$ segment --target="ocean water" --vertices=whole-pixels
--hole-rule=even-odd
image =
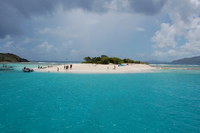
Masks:
[[[196,133],[200,132],[200,69],[170,69],[158,70],[152,73],[115,74],[77,74],[55,73],[41,73],[37,72],[27,73],[22,72],[23,66],[35,68],[38,64],[34,63],[32,64],[10,64],[16,69],[7,71],[0,71],[0,133],[55,133],[59,132],[68,133],[111,133],[115,132],[132,133],[153,133],[157,132],[162,133]],[[191,68],[191,66],[186,67]]]

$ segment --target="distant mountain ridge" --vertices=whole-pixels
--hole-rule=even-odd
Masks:
[[[196,57],[185,58],[177,60],[172,61],[171,63],[176,64],[200,64],[200,56],[194,56]]]
[[[151,60],[147,61],[145,61],[146,63],[151,64],[169,64],[171,62],[163,61]]]
[[[9,53],[0,53],[0,62],[30,62],[28,60],[20,57],[16,55]]]

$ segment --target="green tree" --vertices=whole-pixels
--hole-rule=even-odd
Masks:
[[[110,62],[110,58],[109,57],[105,57],[101,59],[100,64],[109,64]]]
[[[134,63],[138,64],[142,63],[140,61],[135,61]]]
[[[110,59],[110,63],[119,64],[124,62],[119,58],[115,57],[111,57]]]
[[[90,60],[92,60],[92,63],[95,63],[99,64],[101,60],[101,58],[99,57],[94,57]]]
[[[107,55],[101,55],[101,58],[108,57]]]
[[[106,55],[101,55],[101,57],[92,57],[94,58],[89,57],[89,56],[84,58],[85,61],[87,61],[83,63],[92,63],[103,64],[107,64],[111,63],[115,64],[126,63],[135,63],[140,64],[141,62],[140,61],[136,61],[126,58],[122,60],[122,59],[115,57],[109,57]]]
[[[84,60],[87,62],[92,59],[90,58],[92,57],[87,56],[89,57],[85,57]]]
[[[122,60],[125,62],[123,63],[134,63],[134,61],[130,59],[126,58]]]

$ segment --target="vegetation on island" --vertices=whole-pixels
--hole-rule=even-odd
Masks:
[[[9,53],[0,53],[0,62],[30,62],[28,60],[20,57],[16,55]]]
[[[135,61],[127,58],[123,59],[122,59],[115,57],[109,57],[106,55],[102,55],[99,57],[89,57],[89,56],[84,58],[85,62],[81,62],[84,63],[88,63],[103,64],[107,64],[111,63],[114,64],[129,63],[143,64],[147,64],[145,63],[143,63],[139,61]]]

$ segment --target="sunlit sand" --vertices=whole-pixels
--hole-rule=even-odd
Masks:
[[[72,68],[70,69],[70,64],[65,64],[67,65],[60,65],[56,66],[48,67],[41,69],[37,69],[39,68],[34,69],[35,71],[40,72],[50,72],[67,73],[139,73],[148,72],[152,72],[157,68],[144,64],[130,64],[122,66],[120,66],[112,64],[107,65],[99,64],[72,64]],[[68,69],[67,69],[64,67],[68,65],[69,67]]]

